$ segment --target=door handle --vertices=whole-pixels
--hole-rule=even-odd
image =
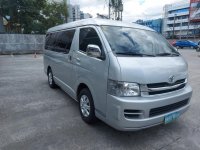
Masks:
[[[72,60],[72,56],[70,54],[68,57],[70,61]]]
[[[76,61],[79,62],[80,62],[80,58],[76,58]]]

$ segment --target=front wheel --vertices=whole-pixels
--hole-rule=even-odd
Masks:
[[[93,100],[92,96],[90,92],[87,88],[83,88],[85,89],[82,89],[78,96],[79,104],[79,109],[81,116],[81,117],[83,120],[84,121],[89,124],[93,124],[92,123],[96,122],[95,109]]]

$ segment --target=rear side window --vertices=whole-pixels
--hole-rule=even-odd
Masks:
[[[45,49],[56,51],[56,52],[69,53],[73,39],[75,33],[75,29],[73,30],[64,31],[48,34],[47,33],[46,40],[46,44]]]
[[[56,37],[57,37],[56,43],[55,46],[56,51],[61,52],[69,53],[71,46],[75,31],[76,30],[67,30],[69,31],[58,32]]]
[[[80,50],[84,52],[86,52],[87,46],[90,44],[98,45],[102,50],[102,45],[99,37],[97,33],[94,29],[89,27],[90,28],[84,28],[80,29],[79,42],[79,50]]]

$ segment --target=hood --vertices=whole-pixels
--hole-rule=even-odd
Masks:
[[[159,83],[162,82],[169,82],[169,78],[174,75],[174,81],[176,81],[182,79],[187,78],[187,69],[188,67],[186,61],[180,56],[178,57],[117,57],[121,70],[121,81],[130,82],[135,82],[141,84]]]

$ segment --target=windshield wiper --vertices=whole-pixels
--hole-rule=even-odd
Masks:
[[[156,56],[180,56],[180,54],[176,53],[158,53],[160,54],[156,54]]]
[[[135,56],[143,57],[147,56],[148,57],[155,57],[155,55],[148,54],[136,53],[126,53],[118,52],[115,54],[122,55]]]

